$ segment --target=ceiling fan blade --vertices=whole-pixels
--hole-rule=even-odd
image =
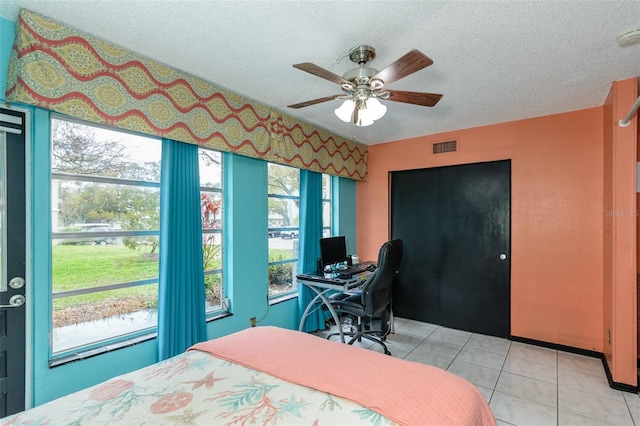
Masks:
[[[433,60],[428,57],[421,52],[414,49],[409,52],[395,62],[376,74],[372,79],[380,79],[387,85],[429,66],[433,63]]]
[[[439,94],[426,93],[406,91],[392,90],[388,90],[389,94],[390,94],[387,100],[391,101],[407,103],[423,106],[431,107],[437,104],[443,95]]]
[[[307,63],[294,64],[293,67],[299,69],[330,81],[340,85],[345,84],[349,85],[353,85],[352,83],[338,75],[331,72],[312,63],[306,62]]]
[[[343,95],[344,94],[340,94],[336,95],[333,95],[325,97],[307,101],[287,106],[290,108],[292,108],[296,109],[305,107],[332,100],[338,97]]]

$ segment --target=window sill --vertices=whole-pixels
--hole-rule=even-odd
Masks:
[[[49,367],[52,368],[66,364],[87,359],[120,349],[133,346],[157,338],[157,332],[153,331],[145,334],[120,341],[115,342],[94,348],[82,350],[75,353],[66,355],[49,360]],[[228,317],[233,315],[232,313],[225,311],[219,311],[211,314],[205,319],[207,323],[212,322],[219,319]]]
[[[208,323],[224,318],[229,317],[234,315],[231,312],[227,311],[216,311],[216,312],[209,314],[206,318],[206,322]]]
[[[52,368],[66,364],[90,358],[120,349],[133,346],[156,338],[158,333],[154,331],[139,336],[124,340],[115,342],[91,349],[81,350],[75,353],[66,355],[49,360],[49,367]]]
[[[279,295],[269,299],[269,306],[271,306],[290,300],[298,297],[298,293],[297,292],[293,292],[291,293],[286,294],[282,295]]]

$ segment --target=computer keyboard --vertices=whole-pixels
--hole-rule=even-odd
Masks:
[[[353,266],[345,269],[341,269],[336,272],[338,272],[340,276],[349,276],[358,274],[366,271],[366,269],[361,267]]]
[[[334,282],[339,283],[340,280],[336,278],[323,277],[311,274],[299,274],[298,277],[305,279],[303,280],[318,282]]]

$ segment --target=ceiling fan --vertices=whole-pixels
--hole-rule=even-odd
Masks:
[[[336,99],[346,99],[342,105],[335,110],[336,115],[345,122],[352,122],[358,126],[368,126],[385,114],[387,108],[378,99],[431,107],[435,105],[443,95],[437,94],[386,89],[385,86],[431,65],[433,61],[418,50],[412,50],[381,71],[366,66],[367,63],[375,58],[375,49],[367,45],[360,45],[351,49],[348,55],[352,62],[357,63],[359,67],[346,72],[342,77],[316,65],[308,62],[292,65],[296,68],[340,85],[344,93],[315,99],[287,106],[296,109],[305,107]]]

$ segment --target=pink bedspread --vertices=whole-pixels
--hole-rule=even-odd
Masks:
[[[330,341],[305,333],[274,327],[257,327],[244,330],[228,336],[195,345],[191,348],[212,353],[216,356],[272,375],[279,378],[346,398],[380,413],[399,424],[408,425],[496,425],[495,419],[484,398],[474,386],[465,380],[438,368],[387,356],[377,352]]]

